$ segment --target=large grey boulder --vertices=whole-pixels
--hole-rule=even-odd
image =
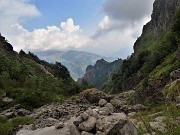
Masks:
[[[99,113],[100,115],[109,116],[107,115],[111,114],[111,112],[108,107],[102,107],[103,108],[100,108]]]
[[[119,132],[119,130],[123,128],[127,121],[127,116],[123,113],[113,113],[112,115],[104,117],[101,117],[101,118],[97,120],[96,125],[96,130],[99,131],[103,132],[107,135],[113,135]]]
[[[137,129],[133,123],[128,120],[127,122],[122,129],[119,130],[119,134],[122,135],[138,135]]]
[[[78,126],[79,129],[83,131],[90,131],[95,127],[96,123],[96,118],[91,116],[86,120],[88,121],[85,121]]]
[[[102,107],[106,105],[107,103],[108,102],[104,99],[101,99],[98,103],[99,106]]]
[[[114,108],[112,104],[110,103],[108,103],[104,106],[107,107],[109,109],[110,113],[113,113],[114,112]]]

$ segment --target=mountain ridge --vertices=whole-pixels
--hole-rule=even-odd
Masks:
[[[66,52],[56,51],[38,52],[37,53],[37,54],[40,58],[48,61],[53,63],[57,61],[61,62],[64,65],[69,69],[70,73],[73,78],[73,79],[77,80],[79,78],[83,77],[85,70],[88,65],[94,65],[96,61],[102,58],[106,59],[107,61],[111,61],[115,60],[115,58],[107,57],[102,56],[88,52],[80,51],[70,50]]]

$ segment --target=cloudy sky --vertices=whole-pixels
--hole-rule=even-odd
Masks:
[[[34,52],[38,51],[57,50],[63,51],[72,50],[78,50],[90,52],[105,56],[125,58],[133,52],[133,44],[140,35],[142,30],[143,25],[147,23],[150,19],[154,0],[0,0],[0,33],[7,38],[9,42],[13,45],[15,50],[18,51],[21,49]]]

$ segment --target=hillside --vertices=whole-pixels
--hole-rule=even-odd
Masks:
[[[26,108],[32,109],[32,108],[41,106],[50,102],[57,101],[61,101],[66,96],[70,96],[76,93],[80,90],[79,86],[75,83],[71,77],[67,68],[60,63],[56,62],[55,64],[50,64],[45,61],[40,60],[37,56],[30,52],[27,54],[21,50],[19,54],[13,50],[12,46],[4,37],[0,35],[0,110],[18,104]],[[10,102],[6,101],[8,98]]]
[[[116,59],[112,58],[110,58],[102,56],[87,52],[71,50],[70,51],[64,52],[57,51],[53,51],[37,52],[37,54],[40,58],[52,63],[55,63],[56,61],[60,62],[67,67],[70,72],[70,74],[74,80],[77,80],[79,78],[83,77],[83,76],[85,73],[86,67],[89,65],[94,65],[96,61],[102,58],[103,58],[108,61],[112,61]]]
[[[153,12],[151,17],[151,21],[146,24],[143,28],[142,34],[137,40],[134,44],[134,53],[129,57],[123,61],[122,67],[120,67],[117,73],[113,74],[105,90],[109,92],[115,93],[127,90],[135,89],[136,91],[134,98],[134,102],[148,103],[157,102],[164,100],[163,94],[163,90],[165,86],[173,80],[170,80],[170,73],[180,68],[180,55],[179,51],[180,47],[180,4],[180,0],[155,0],[153,7]],[[179,86],[177,82],[177,90]]]
[[[84,76],[82,77],[84,78],[79,79],[79,82],[86,82],[90,85],[98,88],[102,90],[102,89],[106,87],[106,84],[108,80],[115,71],[116,73],[117,68],[121,66],[122,62],[122,60],[120,59],[116,60],[112,62],[108,62],[103,59],[99,59],[101,60],[97,60],[95,65],[94,66],[90,65],[86,68],[86,71]]]

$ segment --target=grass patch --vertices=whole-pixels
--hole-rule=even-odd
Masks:
[[[6,118],[2,117],[0,117],[0,135],[9,135],[13,133],[13,128],[15,128],[19,125],[25,125],[34,124],[34,120],[35,122],[34,118],[30,117],[26,117],[28,116],[24,117],[18,117],[8,121]]]
[[[180,125],[179,125],[175,123],[176,119],[176,118],[180,116],[180,108],[177,108],[175,105],[171,104],[152,104],[154,105],[150,105],[147,110],[143,112],[139,112],[136,117],[137,117],[139,122],[142,122],[143,119],[143,123],[142,126],[139,127],[138,131],[140,135],[148,132],[147,128],[145,127],[145,123],[146,125],[151,131],[156,133],[156,135],[179,135],[180,131]],[[166,125],[166,132],[164,132],[164,133],[156,129],[152,129],[149,125],[149,121],[150,122],[154,121],[155,118],[159,116],[165,116],[167,120],[163,121]],[[141,116],[142,120],[140,118]]]
[[[165,58],[164,62],[160,65],[156,67],[154,71],[150,74],[151,78],[151,80],[155,80],[159,78],[160,76],[165,75],[163,76],[168,76],[170,72],[174,70],[179,68],[180,66],[180,62],[176,60],[176,52],[173,53]]]

